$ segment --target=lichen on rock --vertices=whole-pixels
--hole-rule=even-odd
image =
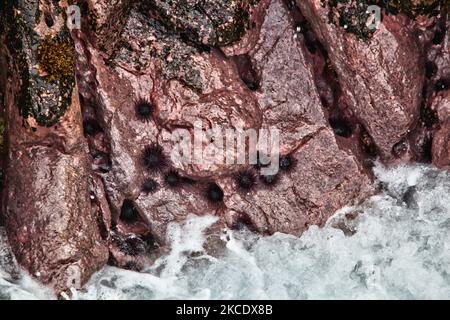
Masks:
[[[39,44],[36,53],[39,64],[45,72],[46,76],[49,81],[60,81],[73,75],[73,47],[69,41],[65,40],[54,39],[50,37],[48,37]]]
[[[397,14],[401,13],[413,18],[419,15],[436,16],[445,6],[449,7],[450,3],[448,0],[380,0],[375,1],[367,0],[330,0],[321,2],[324,7],[327,2],[329,9],[328,16],[329,22],[341,27],[346,31],[354,34],[361,40],[368,40],[376,30],[368,28],[367,23],[371,13],[367,9],[372,5],[377,5],[382,8],[387,12],[393,14]]]
[[[38,26],[44,21],[44,14],[41,10],[38,2],[15,0],[7,3],[4,11],[1,24],[5,30],[10,58],[9,63],[11,70],[16,70],[21,79],[21,85],[16,93],[21,115],[25,119],[33,118],[29,123],[47,127],[55,125],[64,114],[71,103],[71,98],[74,84],[73,61],[73,44],[68,30],[64,23],[60,30],[54,30],[54,36],[40,34],[36,31]],[[63,16],[65,22],[65,12],[60,8],[55,8],[55,13]]]
[[[192,57],[201,51],[195,44],[184,41],[181,35],[174,31],[169,30],[165,25],[145,14],[145,7],[138,6],[131,11],[128,20],[109,60],[114,63],[124,66],[128,69],[132,69],[138,72],[142,72],[149,67],[151,60],[155,59],[161,63],[161,72],[165,79],[176,79],[192,89],[200,91],[203,89],[203,85],[199,70],[196,67]],[[136,38],[139,38],[139,47],[131,45]]]
[[[228,45],[240,39],[245,33],[248,26],[249,16],[249,8],[257,3],[257,0],[211,0],[207,1],[195,0],[147,0],[148,4],[155,8],[162,19],[168,26],[176,30],[180,30],[192,41],[200,44],[214,46],[223,46]]]
[[[439,14],[440,10],[450,5],[450,2],[447,0],[382,0],[381,2],[384,7],[391,12],[396,13],[402,13],[406,14],[411,17],[419,15],[423,15],[434,16]]]

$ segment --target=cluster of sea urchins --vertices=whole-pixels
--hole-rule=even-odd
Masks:
[[[143,164],[148,170],[156,173],[164,171],[168,167],[169,162],[164,152],[162,147],[155,143],[145,148],[143,156]],[[235,177],[235,181],[239,189],[246,192],[250,191],[257,183],[257,175],[253,169],[245,169],[236,173]],[[148,122],[153,116],[154,112],[154,108],[148,99],[139,98],[135,103],[136,116],[143,121]],[[216,182],[209,182],[205,188],[205,197],[213,204],[221,203],[224,197],[224,193],[221,187]],[[170,187],[174,188],[178,187],[184,180],[190,180],[184,178],[179,175],[178,171],[171,169],[164,174],[165,183]],[[294,165],[294,159],[289,155],[281,156],[279,164],[281,171],[289,171]],[[142,189],[146,194],[151,193],[158,189],[158,183],[153,179],[149,178],[144,181]],[[278,174],[270,175],[261,175],[259,177],[263,184],[270,186],[274,185],[278,180]],[[258,161],[257,168],[265,166]],[[260,160],[260,154],[257,159]]]
[[[236,183],[240,190],[247,192],[253,188],[257,183],[257,177],[255,171],[252,169],[246,169],[238,172],[235,178]],[[291,155],[287,154],[279,158],[279,169],[282,171],[287,172],[291,170],[294,166],[295,162]],[[268,175],[260,174],[259,178],[264,185],[268,186],[272,186],[276,184],[279,179],[279,175],[277,174]],[[261,159],[264,157],[260,154],[258,154],[257,164],[255,166],[258,170],[268,165],[267,159]]]

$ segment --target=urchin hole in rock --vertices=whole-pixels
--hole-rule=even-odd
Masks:
[[[44,20],[48,28],[49,26],[49,28],[53,27],[54,23],[54,21],[52,17],[50,12],[45,12],[44,16]]]
[[[276,184],[279,180],[279,176],[278,174],[270,175],[265,175],[261,174],[260,177],[260,179],[264,185],[268,186],[272,186]]]
[[[83,121],[83,127],[85,135],[92,136],[94,136],[102,131],[101,127],[100,126],[96,120],[92,118],[88,118]]]
[[[231,229],[240,231],[246,229],[252,232],[257,232],[257,229],[255,225],[248,215],[246,214],[240,214],[238,218],[234,221],[231,227]]]
[[[434,125],[438,123],[438,119],[437,112],[429,107],[425,101],[422,101],[420,108],[420,120],[426,128],[430,128],[434,127]]]
[[[287,172],[292,170],[294,168],[295,164],[295,160],[290,154],[286,154],[288,155],[281,156],[279,160],[279,164],[280,170]]]
[[[437,80],[435,84],[435,90],[438,91],[444,91],[448,89],[449,87],[450,80],[444,78],[440,78],[442,79]]]
[[[429,135],[427,135],[423,142],[422,147],[421,145],[422,153],[421,151],[422,161],[425,163],[431,163],[432,161],[432,153],[433,141],[433,137]]]
[[[140,217],[139,213],[135,204],[133,200],[126,199],[123,203],[121,209],[120,216],[120,220],[125,222],[128,223],[132,223],[138,221]]]
[[[167,185],[172,188],[176,188],[177,187],[181,184],[182,180],[181,176],[179,174],[176,170],[170,170],[165,174],[164,179]]]
[[[443,30],[439,28],[438,28],[435,33],[433,37],[432,42],[434,45],[438,45],[441,44],[444,40],[446,32]]]
[[[256,91],[260,89],[260,80],[257,74],[254,69],[250,57],[245,54],[243,55],[238,55],[233,57],[233,59],[237,68],[239,76],[246,86],[252,91]]]
[[[148,194],[151,193],[155,192],[158,189],[159,185],[157,181],[151,178],[146,178],[142,186],[142,191]]]
[[[346,138],[348,138],[352,136],[353,131],[351,127],[345,120],[337,118],[330,118],[329,121],[331,127],[336,135]]]
[[[378,154],[378,149],[374,142],[373,138],[370,135],[364,127],[362,127],[361,130],[359,138],[360,146],[362,151],[367,155],[372,158],[375,158]]]
[[[430,79],[435,75],[437,71],[437,67],[435,63],[430,61],[427,61],[425,65],[426,75],[427,78]]]
[[[206,196],[209,201],[213,203],[219,203],[223,201],[224,195],[222,188],[216,183],[214,182],[212,182],[208,184],[206,191]]]

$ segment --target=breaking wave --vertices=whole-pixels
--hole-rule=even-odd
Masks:
[[[374,169],[377,179],[376,184],[381,192],[356,207],[344,208],[335,214],[322,229],[312,225],[300,238],[279,233],[269,237],[261,237],[246,231],[232,232],[222,235],[228,240],[225,247],[217,257],[209,256],[203,248],[205,240],[202,232],[216,221],[215,216],[192,217],[182,225],[170,224],[168,240],[172,244],[171,251],[141,273],[107,267],[93,276],[83,290],[73,293],[73,299],[449,299],[450,292],[450,174],[430,167],[420,166],[402,166],[386,169],[379,165]],[[4,271],[0,271],[0,298],[51,298],[47,291],[35,283],[23,272],[14,280]]]

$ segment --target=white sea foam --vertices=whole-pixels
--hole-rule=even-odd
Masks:
[[[310,227],[300,238],[279,233],[269,237],[261,237],[245,231],[228,233],[226,249],[220,257],[212,257],[203,252],[204,238],[201,232],[216,221],[214,217],[192,217],[183,225],[170,225],[168,239],[172,246],[172,250],[147,269],[145,273],[139,273],[107,267],[95,275],[82,291],[73,293],[75,299],[318,299],[449,299],[450,293],[450,174],[423,166],[402,166],[388,170],[379,165],[374,169],[381,192],[358,207],[342,209],[332,217],[324,228]],[[42,298],[42,292],[31,289],[29,280],[11,283],[5,287],[0,273],[0,296],[13,292],[11,298]]]

